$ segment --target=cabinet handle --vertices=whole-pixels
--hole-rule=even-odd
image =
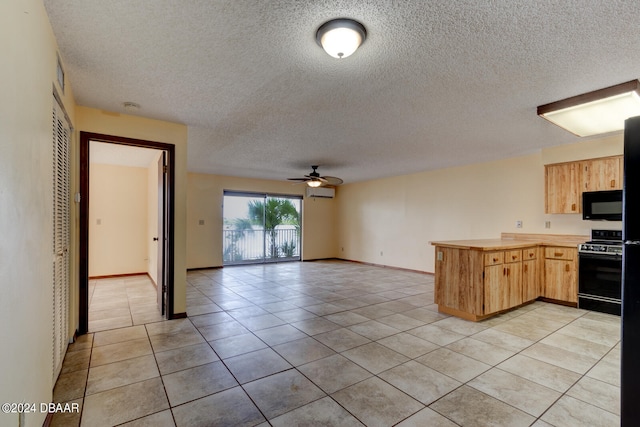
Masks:
[[[530,253],[529,256],[530,258],[534,257],[534,253]]]
[[[565,266],[565,271],[568,272],[570,271],[570,266],[571,265],[567,264]]]
[[[514,260],[518,258],[517,257],[516,255],[512,255],[512,259]]]
[[[507,269],[505,268],[503,268],[503,275],[506,275],[507,273]]]
[[[506,275],[509,276],[510,274],[510,269],[508,268],[506,268]]]
[[[611,180],[611,188],[614,188],[615,186],[615,180]]]
[[[524,272],[526,273],[528,270],[528,265],[524,265]]]
[[[498,258],[493,258],[493,262],[497,262],[498,260]]]
[[[574,211],[576,210],[576,205],[575,203],[571,205],[571,210]]]
[[[563,256],[563,253],[561,252],[556,252],[555,251],[554,256],[559,257],[559,256]]]

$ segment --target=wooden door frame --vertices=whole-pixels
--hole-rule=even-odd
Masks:
[[[167,164],[168,168],[168,232],[167,241],[168,251],[166,255],[167,263],[167,299],[166,303],[168,320],[174,318],[174,268],[175,250],[174,246],[175,202],[175,145],[171,144],[86,132],[80,132],[80,191],[79,240],[79,321],[78,334],[84,334],[88,333],[88,315],[89,303],[88,299],[89,265],[89,174],[90,165],[89,160],[90,141],[119,144],[129,146],[165,150],[168,154]]]

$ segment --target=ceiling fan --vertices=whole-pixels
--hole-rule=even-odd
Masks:
[[[315,165],[310,167],[314,170],[308,175],[304,175],[304,178],[288,178],[288,180],[296,181],[300,181],[301,183],[305,183],[310,187],[330,186],[334,186],[342,184],[343,180],[339,178],[331,176],[322,176],[316,171],[319,166]]]

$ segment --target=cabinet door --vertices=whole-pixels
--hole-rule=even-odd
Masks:
[[[600,191],[607,190],[622,189],[622,156],[588,160],[581,162],[583,175],[583,191]]]
[[[545,213],[577,213],[581,212],[581,174],[580,165],[576,162],[570,163],[554,164],[545,166]]]
[[[508,306],[504,308],[510,308],[522,304],[523,300],[522,291],[522,262],[516,262],[512,263],[504,264],[505,270],[505,288],[503,292],[508,292]]]
[[[485,267],[484,272],[484,314],[487,314],[503,310],[509,308],[509,295],[507,291],[505,283],[506,273],[506,268],[503,264]]]
[[[575,262],[566,260],[556,259],[545,259],[545,289],[544,296],[552,299],[570,302],[577,302],[577,275]]]
[[[538,274],[538,261],[534,259],[522,261],[522,293],[523,301],[526,302],[534,300],[540,296],[540,290]]]

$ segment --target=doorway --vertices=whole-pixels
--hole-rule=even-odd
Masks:
[[[223,265],[230,265],[290,261],[299,261],[301,257],[301,214],[302,196],[225,191],[223,201]]]
[[[112,146],[116,145],[130,147],[148,148],[159,151],[157,183],[158,209],[157,232],[149,232],[157,243],[157,275],[149,274],[156,277],[158,307],[164,317],[169,319],[173,317],[174,243],[174,205],[175,183],[174,177],[175,163],[175,146],[170,144],[105,135],[85,132],[80,132],[80,224],[79,228],[80,242],[79,271],[79,333],[86,333],[89,329],[89,270],[90,196],[89,176],[91,167],[90,156],[92,143],[105,143]]]

